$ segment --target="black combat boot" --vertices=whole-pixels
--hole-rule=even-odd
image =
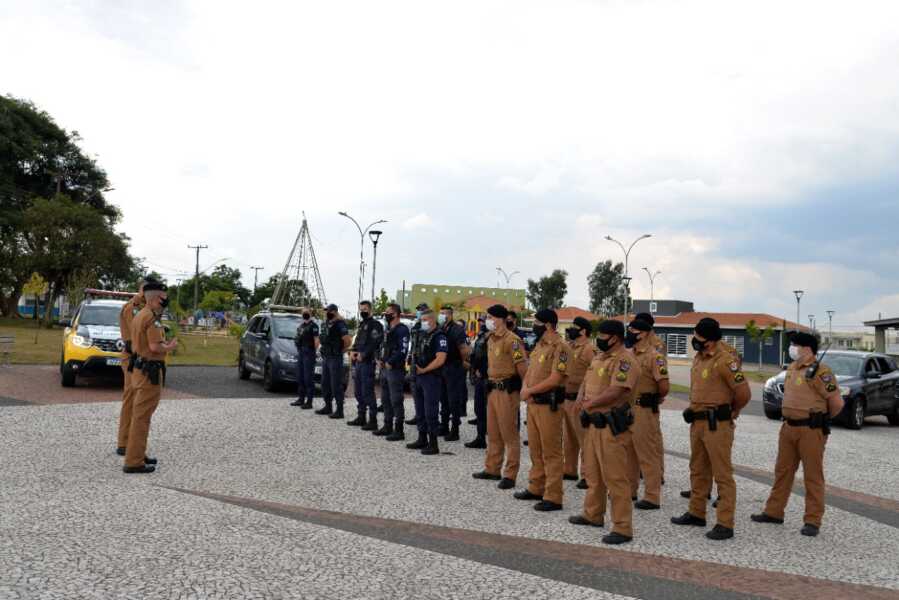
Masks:
[[[468,448],[483,449],[487,447],[486,440],[481,437],[477,437],[470,442],[465,443],[464,446]]]
[[[348,421],[346,424],[350,426],[355,426],[357,427],[366,425],[366,412],[359,412],[356,419]]]
[[[321,409],[315,411],[315,414],[320,415],[331,415],[333,411],[332,410],[332,406],[330,402],[326,402]]]
[[[338,405],[336,409],[333,413],[329,415],[329,418],[334,419],[344,419],[343,405]]]
[[[405,423],[405,424],[410,425],[417,425],[417,417],[413,417],[411,418],[406,420]]]
[[[439,427],[437,434],[439,436],[445,436],[449,434],[449,425],[447,424],[441,424]]]
[[[420,450],[428,446],[428,439],[427,435],[423,432],[419,431],[417,440],[414,442],[405,445],[409,449],[416,450]]]
[[[449,442],[452,441],[457,441],[460,439],[459,434],[459,424],[453,424],[449,432],[445,437],[445,441]]]
[[[439,454],[438,440],[438,436],[434,434],[428,434],[427,439],[427,446],[421,450],[421,454],[426,455],[435,455]]]
[[[311,409],[313,408],[313,404],[312,399],[307,399],[301,406],[302,409]]]
[[[401,441],[405,439],[403,424],[403,420],[398,419],[395,425],[392,433],[388,435],[385,439],[388,441]]]
[[[364,424],[361,428],[361,430],[366,431],[370,431],[374,432],[378,430],[377,412],[373,412],[370,416],[368,423]]]
[[[374,432],[373,430],[373,435],[378,436],[387,436],[393,433],[394,428],[392,422],[389,420],[385,420],[384,426]]]
[[[302,407],[304,405],[304,401],[302,398],[298,398],[293,402],[289,403],[290,406]]]

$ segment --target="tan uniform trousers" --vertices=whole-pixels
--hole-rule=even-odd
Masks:
[[[697,517],[705,519],[707,506],[707,499],[710,492],[713,478],[717,487],[719,498],[717,506],[717,524],[733,529],[736,500],[736,489],[731,458],[734,433],[734,421],[719,421],[715,432],[709,430],[707,421],[701,420],[692,422],[690,431],[691,445],[690,467],[691,493],[688,512]]]
[[[591,426],[586,429],[583,448],[584,469],[588,486],[584,503],[584,518],[594,523],[604,523],[607,493],[611,499],[612,531],[633,538],[632,518],[633,508],[631,498],[631,486],[629,475],[627,446],[631,443],[632,433],[626,432],[614,437],[609,427],[601,428]]]
[[[633,443],[628,449],[632,497],[638,495],[640,475],[642,473],[644,484],[644,499],[660,506],[663,453],[659,413],[653,413],[651,408],[636,406],[633,408],[634,422],[631,428]]]
[[[135,391],[132,384],[132,374],[128,370],[130,362],[130,357],[126,357],[122,359],[123,384],[123,394],[118,427],[117,445],[120,449],[127,447],[127,444],[132,416],[132,408]]]
[[[527,416],[528,446],[532,466],[529,473],[529,483],[528,490],[533,494],[543,497],[545,501],[562,504],[563,498],[563,469],[562,436],[563,410],[552,411],[550,405],[543,405],[530,402],[527,406]]]
[[[585,431],[580,422],[580,415],[575,402],[568,400],[563,405],[563,435],[562,440],[564,456],[564,474],[575,476],[579,475],[585,479],[583,464],[579,471],[579,462]]]
[[[162,386],[151,384],[146,374],[141,371],[134,369],[131,380],[135,391],[128,442],[124,464],[128,467],[138,467],[143,465],[146,454],[147,441],[152,417],[160,401]]]
[[[515,480],[518,473],[520,461],[520,436],[518,428],[518,414],[520,402],[519,391],[512,392],[497,390],[493,390],[488,394],[487,427],[488,445],[485,463],[485,472],[495,475],[499,475],[502,469],[502,477]],[[505,456],[505,468],[502,467]]]
[[[803,469],[805,493],[805,508],[804,523],[811,524],[820,527],[825,509],[825,486],[823,460],[827,437],[820,428],[812,429],[806,426],[795,427],[784,422],[780,431],[778,452],[775,469],[775,480],[764,511],[769,516],[782,519],[791,494],[796,471],[801,461]]]

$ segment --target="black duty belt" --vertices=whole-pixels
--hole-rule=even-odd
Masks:
[[[552,411],[554,412],[558,410],[558,406],[565,401],[565,397],[564,388],[555,388],[557,389],[532,396],[534,403],[540,405],[550,405]]]
[[[580,415],[580,419],[582,427],[587,428],[591,425],[597,428],[602,429],[606,427],[610,428],[613,435],[616,436],[627,431],[634,420],[633,413],[629,405],[623,405],[603,413],[589,413],[582,411]]]
[[[514,376],[514,377],[498,380],[487,380],[487,389],[488,393],[495,390],[500,391],[512,392],[521,390],[521,381],[520,377]]]
[[[685,409],[683,413],[684,420],[688,423],[693,423],[694,421],[707,420],[709,423],[709,431],[717,431],[717,421],[728,421],[732,419],[732,407],[728,404],[724,404],[716,407],[695,411],[689,408]]]
[[[152,385],[160,385],[160,373],[162,373],[163,381],[166,373],[166,366],[165,361],[153,360],[138,356],[134,361],[134,367],[146,374]]]
[[[830,435],[831,418],[826,413],[820,412],[811,413],[808,419],[793,419],[784,417],[783,421],[794,427],[808,427],[811,429],[822,429],[825,435]]]
[[[639,406],[652,409],[652,413],[658,413],[658,409],[661,399],[660,394],[646,393],[647,394],[642,394],[636,398],[635,403]]]

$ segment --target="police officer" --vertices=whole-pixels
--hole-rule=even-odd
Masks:
[[[659,407],[669,392],[669,381],[667,359],[659,353],[652,337],[652,324],[640,319],[636,319],[629,324],[625,344],[631,348],[635,356],[635,366],[638,373],[634,397],[634,422],[631,430],[633,443],[629,450],[631,468],[632,494],[637,495],[641,472],[644,480],[644,497],[635,504],[636,508],[643,510],[660,509],[661,493],[661,468],[663,453],[660,422]]]
[[[330,303],[326,308],[326,319],[321,334],[321,349],[322,363],[321,384],[324,403],[323,407],[315,412],[320,415],[327,415],[333,419],[344,419],[344,398],[345,390],[343,382],[343,357],[351,342],[346,322],[338,312],[338,306]],[[332,404],[332,400],[336,405],[336,410]]]
[[[585,430],[580,422],[581,404],[577,402],[578,392],[588,369],[595,355],[594,347],[589,340],[593,325],[583,317],[576,317],[571,327],[565,330],[570,351],[565,388],[564,418],[563,425],[564,479],[577,481],[579,472],[581,477],[576,486],[580,489],[587,489],[587,483],[583,475],[583,469],[579,470],[579,459]]]
[[[467,448],[483,449],[487,447],[486,439],[487,429],[487,397],[486,388],[488,364],[487,349],[487,340],[490,334],[486,326],[486,318],[482,316],[478,318],[479,330],[470,354],[470,377],[474,391],[474,409],[475,413],[476,437],[471,441],[464,444]]]
[[[131,334],[132,348],[136,356],[131,378],[135,392],[123,470],[126,473],[152,473],[155,469],[156,460],[146,456],[146,449],[151,419],[159,403],[165,370],[165,356],[177,347],[177,340],[166,341],[163,326],[159,319],[168,303],[166,286],[157,282],[144,284],[143,292],[146,304],[132,322]]]
[[[445,304],[441,309],[437,322],[447,339],[448,345],[447,359],[442,368],[443,385],[441,391],[441,424],[439,430],[439,435],[444,436],[446,441],[458,441],[461,416],[464,406],[467,402],[468,391],[465,379],[465,370],[464,363],[468,358],[471,350],[464,327],[453,319],[453,307]]]
[[[316,359],[316,354],[320,346],[320,333],[319,326],[314,322],[310,309],[303,309],[302,314],[302,321],[298,327],[294,341],[298,351],[297,373],[298,391],[298,399],[290,404],[294,406],[299,406],[304,409],[313,409],[313,398],[315,386],[314,379],[314,371]]]
[[[519,338],[524,343],[525,357],[526,359],[532,348],[528,346],[527,337],[525,333],[518,325],[518,313],[515,311],[509,310],[506,320],[507,329]]]
[[[487,327],[491,334],[487,341],[488,366],[487,375],[487,424],[488,444],[484,470],[473,474],[474,479],[499,480],[498,489],[510,489],[515,486],[520,460],[520,435],[516,424],[519,412],[521,382],[526,373],[527,364],[522,340],[506,328],[507,309],[503,305],[497,304],[488,308]]]
[[[789,353],[792,362],[785,374],[784,393],[782,412],[784,422],[780,431],[774,483],[763,513],[750,515],[754,522],[783,524],[785,508],[791,495],[796,470],[801,462],[804,476],[805,500],[804,526],[800,529],[803,536],[816,536],[819,532],[825,508],[825,485],[823,460],[831,416],[840,414],[844,404],[836,377],[828,366],[816,362],[819,341],[815,335],[804,332],[795,332],[791,335]]]
[[[377,407],[374,390],[374,378],[375,360],[379,352],[383,337],[383,326],[372,317],[372,306],[369,301],[365,300],[359,304],[359,313],[360,321],[352,349],[351,360],[354,366],[353,375],[354,390],[357,403],[358,414],[356,419],[346,423],[351,426],[361,426],[362,431],[374,431],[378,430],[377,421]],[[370,420],[366,423],[366,410]]]
[[[720,540],[732,538],[736,503],[736,490],[731,459],[734,433],[734,420],[751,398],[751,391],[738,361],[719,344],[722,335],[719,323],[711,318],[702,318],[695,327],[692,344],[697,353],[691,371],[690,407],[684,411],[684,418],[690,425],[691,451],[690,462],[691,494],[688,512],[671,519],[672,523],[706,527],[706,505],[713,477],[718,490],[717,525],[705,534],[709,539]]]
[[[143,290],[145,283],[157,283],[154,279],[149,278],[140,282],[138,292],[127,302],[123,305],[119,316],[120,334],[123,345],[122,369],[123,375],[123,394],[119,420],[116,453],[121,456],[125,456],[131,420],[133,401],[135,391],[132,385],[131,376],[133,369],[133,353],[131,328],[134,318],[145,305]]]
[[[418,433],[418,440],[405,446],[410,449],[419,449],[423,455],[434,455],[439,454],[438,438],[439,404],[442,385],[441,369],[445,363],[449,349],[447,338],[437,324],[436,317],[432,311],[426,309],[421,316],[421,330],[415,350],[415,364],[416,374],[414,382],[417,389],[415,396]]]
[[[630,428],[632,421],[631,401],[637,380],[637,369],[634,356],[624,345],[624,326],[620,321],[608,319],[600,323],[596,342],[599,353],[591,364],[582,384],[578,401],[583,403],[582,422],[587,429],[583,447],[584,469],[588,484],[582,515],[569,517],[569,522],[576,525],[603,526],[607,493],[611,500],[612,532],[601,539],[605,544],[619,544],[631,541],[633,537],[631,490],[627,447],[632,443]]]
[[[415,372],[415,350],[418,346],[419,342],[419,338],[422,334],[421,327],[421,317],[423,313],[429,309],[427,303],[420,303],[416,308],[416,320],[413,324],[410,330],[410,351],[407,357],[407,362],[412,382],[411,388],[413,394],[414,406],[418,406],[419,402],[419,398],[414,397],[418,389],[414,384]],[[416,414],[405,422],[408,425],[416,425],[418,417],[417,411]]]
[[[558,316],[553,309],[541,309],[535,315],[533,330],[538,340],[531,354],[520,397],[527,405],[527,423],[530,455],[532,466],[528,476],[529,484],[526,489],[515,493],[514,498],[522,500],[538,500],[533,509],[540,511],[562,510],[563,484],[562,425],[564,418],[565,387],[570,351],[569,347],[557,332]]]
[[[649,313],[645,312],[635,314],[634,320],[644,321],[650,325],[650,331],[648,337],[648,342],[658,353],[667,358],[667,349],[664,343],[654,331],[654,327],[655,321],[653,316]]]
[[[410,335],[408,327],[400,321],[401,309],[398,304],[390,303],[384,314],[388,329],[381,350],[379,361],[381,385],[381,402],[384,408],[384,426],[373,433],[378,436],[385,436],[388,441],[404,440],[404,402],[403,389],[405,378],[405,364]]]

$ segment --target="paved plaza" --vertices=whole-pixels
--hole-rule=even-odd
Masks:
[[[470,478],[483,464],[483,451],[463,448],[474,427],[464,426],[462,442],[441,443],[441,456],[426,457],[343,424],[287,405],[286,396],[205,397],[188,389],[201,373],[173,368],[172,387],[155,414],[149,452],[160,460],[156,474],[124,475],[114,449],[118,403],[88,400],[90,387],[69,403],[23,397],[23,390],[0,393],[0,501],[0,598],[131,598],[136,599],[205,598],[554,598],[899,598],[899,431],[881,418],[870,419],[861,432],[835,428],[827,450],[828,507],[819,537],[801,537],[803,490],[798,482],[783,526],[752,524],[748,515],[761,510],[772,479],[778,424],[750,413],[739,419],[734,452],[738,490],[736,538],[723,542],[709,541],[698,528],[675,527],[668,520],[687,508],[678,491],[688,488],[686,424],[675,409],[661,412],[668,450],[662,511],[635,512],[635,541],[614,549],[599,543],[606,530],[571,526],[566,518],[580,511],[584,493],[566,481],[563,512],[540,513],[489,483]],[[219,375],[236,390],[242,384],[231,369]],[[523,449],[519,488],[526,483],[528,449]],[[95,394],[114,401],[114,390],[101,388]]]

